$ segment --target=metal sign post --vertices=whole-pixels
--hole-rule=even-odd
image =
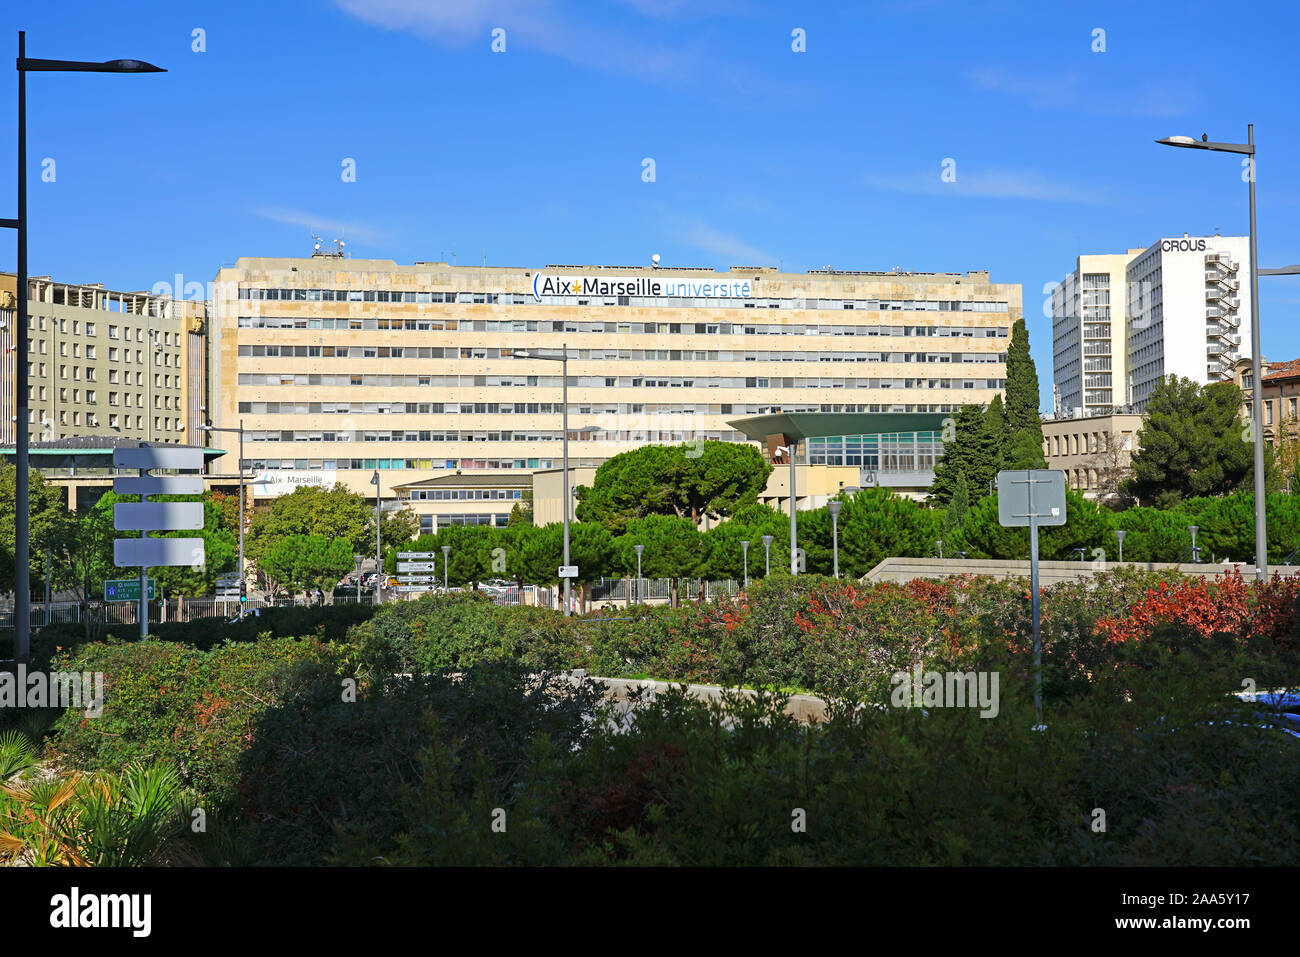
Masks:
[[[149,496],[155,494],[202,494],[202,476],[150,476],[151,469],[202,471],[204,449],[172,446],[142,446],[119,448],[113,452],[113,467],[140,469],[140,476],[114,478],[114,493],[140,495],[139,503],[120,503],[114,506],[115,529],[140,531],[139,539],[116,539],[114,543],[114,564],[120,567],[139,566],[139,611],[141,640],[148,637],[148,571],[150,567],[187,565],[202,566],[205,560],[203,538],[152,538],[150,532],[201,529],[205,526],[203,502],[150,502]]]
[[[1004,470],[997,474],[997,488],[1000,524],[1004,527],[1028,527],[1030,533],[1031,605],[1035,676],[1035,696],[1036,730],[1042,729],[1041,692],[1042,688],[1038,530],[1040,525],[1054,526],[1066,524],[1066,509],[1064,472],[1059,470]]]

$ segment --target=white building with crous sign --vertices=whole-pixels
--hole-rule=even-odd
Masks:
[[[1161,239],[1131,259],[1127,267],[1128,305],[1126,350],[1129,404],[1141,412],[1160,378],[1173,374],[1203,384],[1232,381],[1232,365],[1238,359],[1249,355],[1253,306],[1250,296],[1249,237],[1185,236]]]

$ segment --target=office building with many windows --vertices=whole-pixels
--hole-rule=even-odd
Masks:
[[[1058,416],[1104,416],[1116,408],[1140,412],[1161,377],[1173,374],[1204,384],[1231,380],[1233,363],[1243,356],[1242,343],[1249,343],[1251,316],[1248,237],[1192,237],[1185,234],[1180,238],[1164,238],[1143,249],[1130,249],[1125,254],[1079,256],[1075,270],[1052,291],[1054,412]]]
[[[966,402],[985,403],[1004,388],[1010,325],[1021,316],[1021,286],[993,283],[988,274],[826,271],[792,274],[765,267],[732,267],[730,270],[554,265],[535,270],[317,256],[299,259],[242,258],[219,272],[213,288],[210,369],[214,384],[213,424],[245,429],[245,464],[254,474],[254,495],[281,494],[299,485],[340,482],[365,495],[375,494],[370,475],[381,472],[381,496],[388,502],[447,502],[465,496],[464,520],[445,505],[425,507],[464,521],[502,521],[517,500],[521,474],[562,466],[562,364],[541,357],[568,356],[570,467],[592,469],[618,452],[651,444],[699,440],[749,441],[727,423],[731,419],[774,411],[875,412],[949,412]],[[859,465],[862,457],[896,455],[894,436],[853,437],[800,447],[801,462]],[[481,476],[471,485],[454,476]]]
[[[207,392],[206,303],[143,292],[118,292],[97,284],[69,284],[46,277],[28,277],[29,433],[33,442],[53,442],[82,435],[163,443],[197,443]],[[0,443],[13,444],[16,376],[14,345],[17,285],[14,273],[0,273],[0,345],[3,349],[0,396]]]

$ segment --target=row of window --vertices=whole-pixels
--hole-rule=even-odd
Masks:
[[[154,432],[181,432],[184,428],[182,419],[178,417],[154,416],[153,421]],[[58,425],[77,427],[83,425],[83,412],[76,410],[59,410],[58,415]],[[34,408],[29,411],[29,425],[35,426],[39,423],[46,428],[50,428],[55,424],[49,417],[49,410],[42,408]],[[108,417],[108,427],[113,430],[128,429],[132,428],[132,416],[111,414]],[[88,427],[100,427],[103,421],[96,412],[88,411],[84,413],[84,425]],[[145,420],[143,416],[137,414],[134,418],[134,429],[139,430],[144,428]]]
[[[412,501],[487,500],[521,500],[524,492],[520,489],[461,489],[435,488],[433,489],[410,489],[408,498]]]
[[[494,525],[498,527],[505,527],[508,521],[509,515],[503,512],[492,514],[461,514],[439,515],[426,514],[420,516],[420,528],[421,534],[434,534],[439,526],[458,525]]]
[[[851,352],[811,353],[803,351],[666,350],[571,349],[571,360],[689,361],[842,362],[992,363],[1006,362],[1006,353],[978,352]],[[361,359],[510,359],[516,350],[509,348],[481,347],[417,347],[286,345],[240,345],[238,356],[247,358],[282,357]]]
[[[251,442],[308,442],[312,443],[389,442],[558,442],[564,437],[562,430],[531,430],[524,432],[501,431],[427,430],[274,430],[270,431],[245,431],[245,440]],[[690,441],[696,438],[718,441],[745,441],[743,434],[733,430],[653,429],[608,429],[590,426],[570,429],[570,441],[635,442],[649,444]]]
[[[443,331],[478,332],[503,334],[518,332],[673,335],[730,335],[914,337],[981,338],[1007,338],[1011,334],[1008,326],[978,327],[957,327],[930,325],[869,325],[718,323],[605,322],[572,320],[480,320],[429,318],[413,319],[383,318],[338,318],[239,316],[237,323],[240,328],[332,330]]]
[[[559,403],[320,403],[239,402],[239,414],[277,415],[360,414],[559,414],[562,410]],[[641,414],[645,413],[687,415],[708,414],[733,415],[758,415],[776,411],[801,412],[869,413],[884,412],[954,412],[958,405],[949,403],[868,404],[864,403],[830,403],[780,406],[733,404],[697,405],[662,403],[621,403],[605,406],[570,404],[570,414]]]
[[[454,459],[402,458],[359,458],[337,459],[270,458],[266,459],[246,459],[242,461],[244,469],[259,471],[294,470],[322,470],[326,471],[349,470],[410,470],[457,469],[462,471],[508,469],[549,469],[557,467],[557,460],[545,458],[528,458],[497,460],[466,458]],[[571,457],[570,467],[597,467],[603,460]]]
[[[959,301],[802,298],[631,296],[549,295],[537,300],[532,295],[513,293],[447,292],[358,289],[286,288],[240,287],[237,299],[245,301],[278,301],[371,302],[423,304],[440,303],[515,305],[577,305],[687,308],[697,306],[720,308],[839,309],[855,309],[888,311],[1008,312],[1008,303],[1004,301]]]
[[[1005,379],[793,377],[714,377],[702,378],[634,376],[569,376],[569,385],[578,388],[762,388],[818,388],[823,389],[858,388],[999,389],[1004,387]],[[438,388],[516,388],[527,387],[558,388],[563,384],[560,376],[442,376],[346,374],[260,374],[242,373],[237,377],[240,386],[351,386],[385,388],[433,387]]]

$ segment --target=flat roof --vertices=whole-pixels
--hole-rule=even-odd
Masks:
[[[34,468],[113,468],[113,451],[118,448],[155,447],[173,449],[203,449],[205,462],[226,455],[226,450],[210,447],[163,443],[152,443],[112,436],[76,436],[56,440],[33,442],[29,443],[29,460]],[[0,450],[0,458],[11,461],[16,460],[16,446],[2,446]]]
[[[524,470],[506,469],[508,470],[492,470],[487,473],[463,474],[452,472],[415,481],[402,483],[392,487],[395,489],[404,489],[447,486],[456,487],[495,487],[500,486],[525,488],[531,484],[532,473]]]
[[[796,440],[819,437],[942,430],[944,420],[952,413],[901,413],[897,412],[857,413],[789,412],[754,416],[728,421],[728,425],[754,440],[762,441],[773,435],[785,435]]]

